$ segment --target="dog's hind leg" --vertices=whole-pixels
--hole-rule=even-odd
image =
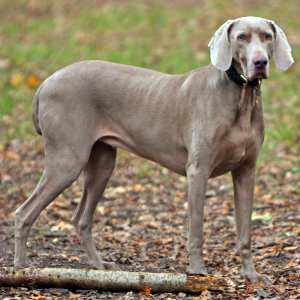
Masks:
[[[15,267],[28,267],[30,266],[27,261],[26,241],[31,227],[43,209],[50,204],[53,200],[76,180],[88,160],[89,151],[86,151],[86,154],[80,153],[75,153],[73,148],[71,147],[55,143],[52,139],[50,144],[48,143],[49,147],[47,148],[47,143],[45,143],[46,154],[45,167],[42,177],[36,188],[32,194],[15,212],[15,258],[14,263]]]
[[[83,177],[84,187],[82,196],[80,202],[74,215],[72,221],[78,233],[82,245],[88,258],[88,260],[92,268],[102,270],[119,270],[119,268],[113,263],[103,261],[101,257],[96,249],[92,239],[92,234],[91,234],[93,214],[100,199],[105,189],[107,183],[112,173],[115,166],[116,156],[116,149],[102,142],[96,142],[93,146],[88,162],[83,171]]]

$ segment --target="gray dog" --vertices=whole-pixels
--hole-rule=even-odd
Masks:
[[[92,268],[103,270],[120,270],[114,263],[104,262],[93,244],[91,230],[93,214],[115,166],[117,147],[121,148],[153,161],[188,178],[189,231],[188,235],[189,273],[207,275],[202,255],[203,241],[203,208],[208,179],[231,171],[234,185],[237,238],[237,249],[240,256],[246,281],[258,284],[261,279],[265,285],[271,283],[267,277],[256,272],[251,256],[251,219],[256,163],[264,137],[264,124],[262,103],[260,95],[261,80],[268,78],[270,57],[274,57],[276,67],[283,72],[293,63],[291,49],[283,32],[274,22],[256,17],[247,17],[228,21],[218,29],[209,44],[212,64],[182,75],[170,75],[145,69],[100,61],[86,61],[71,65],[53,74],[39,88],[33,100],[33,121],[37,132],[43,135],[45,147],[45,168],[41,180],[28,200],[16,210],[15,218],[16,230],[15,267],[28,267],[26,248],[26,242],[30,228],[43,209],[76,180],[83,170],[84,189],[80,202],[72,220]]]

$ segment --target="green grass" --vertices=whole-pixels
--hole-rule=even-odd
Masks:
[[[269,79],[263,83],[263,94],[266,122],[266,139],[262,152],[262,156],[266,155],[279,143],[288,147],[300,144],[300,67],[299,63],[300,59],[300,13],[297,1],[270,0],[262,1],[231,1],[209,0],[196,2],[192,1],[99,1],[86,2],[82,1],[30,1],[24,0],[14,1],[2,0],[0,4],[0,66],[5,60],[7,65],[0,69],[0,142],[4,143],[17,137],[28,139],[36,138],[31,118],[31,102],[37,86],[28,86],[28,77],[34,75],[41,82],[58,69],[75,62],[90,59],[99,59],[148,68],[172,74],[183,73],[209,64],[209,50],[207,46],[212,35],[225,21],[247,15],[257,16],[274,20],[286,33],[292,47],[295,63],[287,72],[278,72],[272,62]],[[13,77],[20,80],[13,84]],[[293,149],[299,150],[299,146]]]

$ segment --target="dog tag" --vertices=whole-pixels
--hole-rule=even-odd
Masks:
[[[256,99],[256,103],[258,110],[259,108],[259,97],[257,97]]]
[[[258,110],[259,108],[259,98],[261,95],[261,90],[256,87],[255,88],[253,92],[255,99]]]

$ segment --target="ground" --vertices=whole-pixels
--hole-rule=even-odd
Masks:
[[[98,249],[106,261],[114,261],[123,271],[172,272],[185,273],[188,265],[188,259],[186,247],[187,233],[187,183],[185,178],[121,150],[116,169],[96,210],[94,218],[93,236]],[[253,257],[258,271],[268,275],[273,283],[272,287],[264,288],[270,299],[300,299],[300,272],[299,268],[300,256],[299,250],[300,246],[299,210],[300,200],[297,190],[300,174],[296,166],[298,158],[287,149],[277,147],[276,152],[280,160],[266,163],[261,162],[257,173],[252,230]],[[133,294],[90,291],[73,291],[52,289],[36,290],[28,290],[24,288],[0,288],[0,299],[62,299],[66,298],[91,299],[143,299],[198,299],[260,299],[252,285],[244,285],[239,258],[236,254],[234,211],[233,206],[233,190],[230,176],[226,175],[209,181],[207,189],[205,208],[205,234],[204,257],[209,274],[219,274],[230,277],[237,285],[235,292],[227,293],[207,291],[201,295],[171,294],[164,293],[158,294]],[[15,139],[5,145],[0,154],[0,181],[1,189],[0,212],[0,265],[13,267],[14,243],[14,210],[27,199],[42,175],[44,156],[41,138],[31,142]],[[44,210],[33,226],[28,241],[29,261],[37,267],[89,268],[85,255],[81,248],[77,235],[70,221],[80,198],[82,186],[80,177],[75,183]]]
[[[14,250],[14,211],[29,197],[42,174],[44,157],[42,138],[37,136],[31,119],[31,103],[36,90],[45,79],[58,70],[70,64],[85,60],[101,60],[147,68],[171,74],[182,74],[210,63],[208,44],[216,30],[227,21],[249,15],[274,20],[287,36],[295,62],[286,72],[279,72],[271,59],[269,78],[262,83],[266,137],[258,163],[253,214],[253,255],[257,269],[271,277],[273,285],[264,289],[271,299],[287,299],[300,298],[299,282],[300,196],[300,84],[300,4],[293,0],[235,0],[231,1],[213,0],[143,0],[44,1],[32,0],[0,0],[0,266],[12,266]],[[158,166],[119,150],[118,164],[107,189],[97,208],[94,218],[93,236],[97,247],[107,261],[115,261],[122,270],[185,273],[188,263],[186,246],[187,226],[187,186],[186,179]],[[35,290],[0,288],[0,299],[46,299],[56,298],[103,299],[107,298],[162,299],[188,298],[215,299],[259,299],[255,289],[243,283],[239,258],[236,254],[232,180],[229,174],[209,181],[205,209],[205,234],[204,257],[209,274],[221,274],[230,277],[238,285],[234,293],[215,293],[207,291],[201,295],[165,294],[112,293],[93,291]],[[82,186],[80,178],[41,214],[32,228],[28,241],[29,261],[37,267],[89,268],[70,220],[80,198]]]

